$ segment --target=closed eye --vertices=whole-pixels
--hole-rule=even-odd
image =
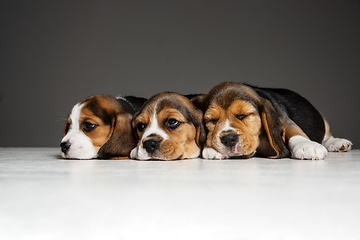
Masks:
[[[236,115],[236,118],[240,120],[242,120],[248,116],[252,114],[252,113],[248,114],[242,114]]]
[[[209,122],[213,124],[217,124],[218,120],[219,119],[211,119]]]

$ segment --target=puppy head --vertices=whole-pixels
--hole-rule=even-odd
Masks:
[[[207,147],[213,148],[224,156],[231,157],[247,158],[253,156],[263,139],[269,142],[273,153],[275,150],[276,158],[285,147],[282,141],[280,131],[277,125],[277,114],[269,101],[260,97],[252,88],[242,84],[231,82],[225,82],[214,87],[207,95],[201,96],[193,100],[194,104],[204,111],[204,120],[208,133],[206,143]]]
[[[133,118],[133,128],[136,136],[139,140],[138,145],[131,153],[131,158],[143,160],[152,159],[169,160],[191,158],[199,157],[202,145],[205,141],[205,130],[202,123],[202,113],[193,105],[189,99],[177,93],[165,92],[156,95],[150,98]]]
[[[74,159],[89,159],[98,157],[105,159],[116,157],[127,156],[136,143],[132,132],[131,125],[132,114],[130,109],[125,102],[123,104],[115,98],[109,95],[96,95],[87,98],[76,104],[73,108],[66,122],[64,130],[63,138],[60,145],[62,157]]]

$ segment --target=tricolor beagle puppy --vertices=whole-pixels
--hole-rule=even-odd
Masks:
[[[66,122],[64,130],[63,138],[60,145],[61,149],[61,154],[63,158],[76,159],[90,159],[94,158],[107,159],[115,159],[128,158],[131,150],[136,146],[137,142],[133,133],[131,125],[131,121],[134,114],[142,105],[147,99],[130,96],[116,98],[109,95],[96,95],[84,99],[74,106]]]
[[[327,151],[348,151],[352,145],[351,141],[332,137],[327,123],[319,112],[309,101],[293,91],[282,89],[260,88],[233,82],[225,82],[216,86],[207,94],[193,99],[193,103],[204,112],[204,121],[208,132],[206,146],[202,153],[204,158],[213,159],[238,158],[248,158],[255,155],[273,158],[279,158],[290,157],[298,159],[322,159],[327,155]]]
[[[167,160],[171,160],[193,158],[200,157],[202,146],[205,141],[205,129],[203,125],[203,115],[192,103],[188,97],[175,93],[169,92],[165,92],[152,96],[135,115],[133,119],[132,125],[136,136],[139,141],[137,147],[132,150],[130,156],[133,159],[146,160],[150,159]]]

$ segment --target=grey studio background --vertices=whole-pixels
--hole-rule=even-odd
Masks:
[[[206,93],[215,85],[223,81],[239,81],[266,87],[279,87],[292,89],[307,98],[323,113],[330,123],[334,135],[352,140],[355,148],[359,148],[360,99],[359,94],[360,70],[360,2],[340,0],[308,1],[295,0],[209,1],[157,1],[153,0],[105,1],[37,1],[13,0],[0,2],[1,35],[0,42],[0,147],[56,147],[60,143],[64,122],[72,106],[86,96],[102,93],[149,97],[161,91],[173,91],[181,93]]]

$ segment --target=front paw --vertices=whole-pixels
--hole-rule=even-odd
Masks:
[[[225,159],[225,156],[223,155],[219,152],[212,148],[204,148],[202,152],[202,155],[204,159],[218,160]]]
[[[137,147],[135,147],[130,153],[130,159],[136,159],[137,157]]]
[[[327,149],[330,152],[342,152],[350,150],[353,144],[349,141],[350,140],[345,139],[330,137],[330,138],[322,143]]]
[[[306,137],[298,136],[293,136],[289,141],[289,146],[292,153],[292,158],[299,159],[307,159],[316,160],[323,159],[327,156],[327,152],[326,148],[322,145],[318,143],[305,138]]]

